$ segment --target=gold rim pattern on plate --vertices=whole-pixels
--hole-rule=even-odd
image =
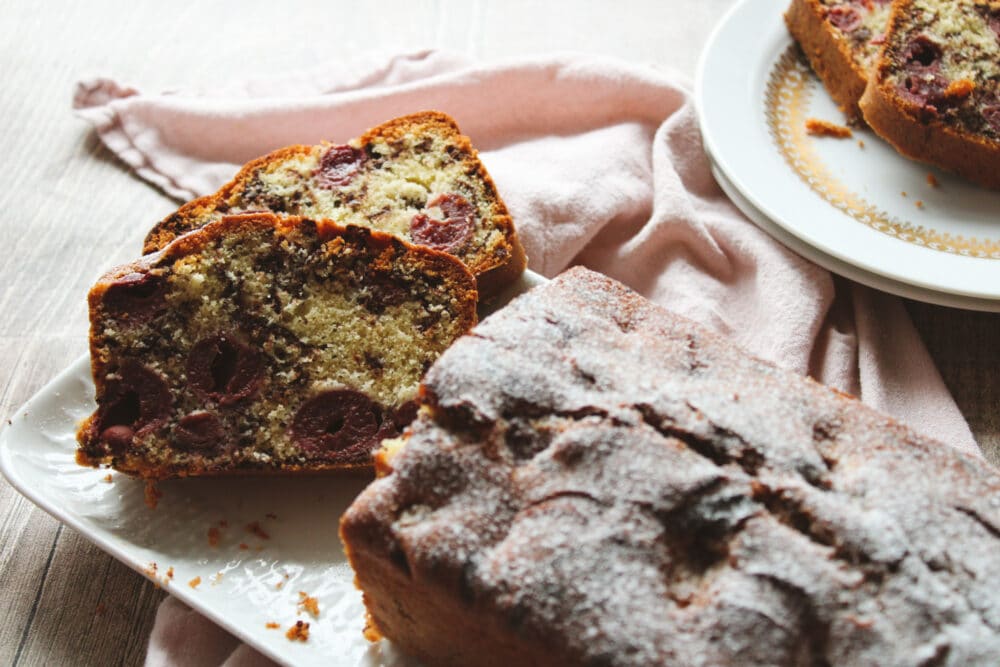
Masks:
[[[765,111],[769,132],[786,162],[810,188],[826,201],[855,220],[880,232],[910,243],[943,252],[979,258],[1000,259],[1000,242],[941,232],[902,220],[883,211],[856,194],[831,175],[813,148],[812,139],[805,131],[808,104],[814,89],[820,85],[799,47],[793,43],[782,55],[771,72],[766,90]]]

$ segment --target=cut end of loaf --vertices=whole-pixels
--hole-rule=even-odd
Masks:
[[[180,239],[162,252],[135,265],[111,272],[91,292],[92,358],[99,408],[80,430],[80,461],[91,464],[107,463],[125,472],[150,477],[245,471],[370,467],[371,453],[383,437],[395,436],[412,417],[420,377],[441,352],[474,323],[476,296],[472,277],[457,260],[438,252],[409,246],[386,235],[302,219],[260,215],[226,217]]]

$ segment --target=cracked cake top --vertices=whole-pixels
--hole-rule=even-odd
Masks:
[[[423,409],[408,438],[388,461],[388,473],[369,487],[346,513],[341,529],[376,627],[418,657],[444,664],[503,664],[504,653],[526,664],[646,665],[687,664],[986,664],[1000,652],[1000,593],[989,582],[1000,581],[1000,476],[989,467],[823,386],[745,354],[720,337],[645,300],[612,280],[578,267],[527,294],[485,321],[446,352],[425,377]],[[455,628],[471,617],[480,631],[433,638],[434,619],[418,612],[430,607]]]

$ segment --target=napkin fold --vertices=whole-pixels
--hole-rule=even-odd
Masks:
[[[666,307],[722,333],[752,353],[848,393],[973,456],[981,456],[969,430],[899,299],[841,279],[792,253],[746,219],[724,195],[712,177],[702,144],[689,83],[679,74],[639,64],[586,55],[566,55],[477,62],[452,54],[431,51],[324,64],[276,79],[254,81],[212,89],[149,94],[105,78],[79,82],[74,101],[77,114],[92,124],[106,145],[143,178],[181,201],[216,191],[246,161],[291,143],[343,142],[390,118],[428,108],[448,112],[472,139],[510,210],[534,270],[549,277],[580,263],[619,280]],[[179,624],[193,622],[168,599],[157,615],[147,665],[178,663]],[[241,665],[263,657],[240,653],[211,652],[213,664],[229,655]],[[157,220],[137,219],[145,230]]]

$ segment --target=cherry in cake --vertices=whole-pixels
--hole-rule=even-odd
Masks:
[[[478,279],[479,291],[488,296],[522,272],[526,260],[510,216],[491,179],[467,136],[462,135],[454,120],[440,112],[423,112],[391,120],[346,143],[287,147],[249,163],[216,194],[194,200],[155,226],[147,236],[144,252],[159,250],[180,234],[199,227],[226,214],[255,211],[322,219],[384,231],[416,244],[422,244],[457,256]]]
[[[461,262],[446,253],[411,245],[382,232],[293,217],[253,214],[221,217],[139,261],[106,273],[90,292],[91,354],[98,408],[78,431],[78,461],[90,465],[108,464],[123,472],[151,479],[230,472],[340,469],[370,466],[371,452],[384,437],[395,435],[413,418],[419,379],[440,353],[475,323],[475,280]]]

